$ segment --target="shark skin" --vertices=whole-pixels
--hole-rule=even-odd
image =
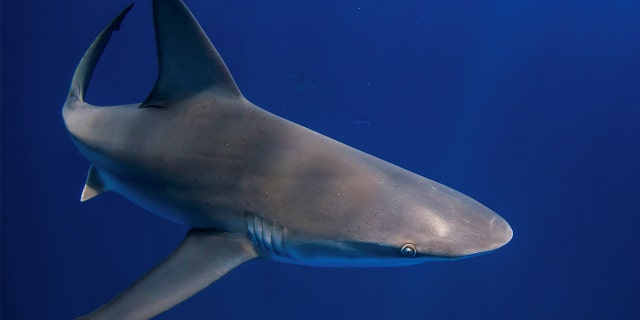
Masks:
[[[96,38],[78,65],[62,112],[65,124],[73,142],[91,165],[81,200],[86,201],[107,191],[114,191],[156,214],[191,228],[182,243],[172,254],[111,301],[81,319],[148,319],[178,304],[209,285],[242,263],[255,258],[266,258],[284,262],[317,266],[402,266],[440,259],[457,259],[495,250],[510,241],[513,231],[505,220],[482,204],[459,192],[343,144],[263,110],[244,98],[218,53],[182,0],[153,0],[153,9],[159,65],[159,74],[155,87],[143,103],[98,108],[83,100],[95,67],[113,32],[118,30],[131,5],[121,12]]]

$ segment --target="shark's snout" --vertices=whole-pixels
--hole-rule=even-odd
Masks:
[[[449,228],[451,232],[446,238],[449,248],[449,254],[453,257],[463,257],[493,251],[505,245],[512,239],[513,231],[508,223],[501,216],[474,200],[461,194],[460,202],[456,212],[451,215],[457,217],[449,221]]]
[[[492,223],[492,234],[495,241],[495,247],[491,247],[490,250],[496,249],[508,243],[512,239],[513,235],[513,231],[509,224],[501,217],[496,215],[495,219]]]
[[[497,249],[503,246],[509,242],[513,236],[513,231],[507,222],[500,216],[494,213],[493,212],[494,216],[489,220],[489,227],[485,229],[485,236],[478,240],[478,253],[492,251]]]
[[[509,224],[499,215],[477,201],[455,190],[435,182],[426,179],[421,181],[428,186],[409,200],[405,200],[405,218],[407,230],[412,230],[410,238],[418,239],[417,248],[419,255],[429,258],[443,258],[448,259],[466,257],[495,250],[507,244],[513,236],[513,232]]]

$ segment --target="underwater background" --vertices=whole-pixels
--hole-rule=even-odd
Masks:
[[[220,52],[245,97],[269,111],[383,159],[447,185],[473,197],[503,216],[515,231],[511,243],[487,255],[455,261],[427,263],[410,267],[349,269],[304,267],[262,260],[247,262],[192,298],[156,318],[167,319],[640,319],[640,8],[636,0],[582,0],[321,1],[189,0],[185,1]],[[76,150],[64,128],[61,111],[75,67],[95,36],[128,2],[124,0],[10,0],[1,2],[1,319],[70,319],[86,313],[108,301],[171,252],[182,239],[187,229],[148,212],[112,192],[84,203],[78,202],[89,164]],[[140,0],[113,37],[94,75],[87,102],[103,105],[141,102],[152,88],[157,72],[150,0]]]

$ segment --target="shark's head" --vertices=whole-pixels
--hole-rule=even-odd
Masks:
[[[512,229],[503,218],[475,200],[453,189],[390,164],[383,173],[365,174],[351,182],[349,188],[342,188],[342,192],[326,205],[326,215],[320,220],[311,222],[303,233],[295,230],[286,230],[283,241],[286,253],[299,263],[321,266],[391,266],[415,264],[431,260],[458,259],[492,251],[508,243],[512,237]],[[350,207],[341,207],[341,197],[345,199]]]
[[[511,240],[513,232],[508,223],[501,217],[488,208],[471,198],[455,190],[443,185],[421,177],[407,177],[411,179],[422,180],[424,187],[420,189],[389,191],[390,196],[387,201],[393,203],[389,208],[386,215],[378,226],[381,230],[379,239],[372,239],[375,244],[393,249],[394,259],[400,264],[405,263],[422,262],[431,260],[464,258],[492,251],[506,244]]]

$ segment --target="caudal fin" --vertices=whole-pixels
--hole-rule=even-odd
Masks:
[[[110,39],[113,32],[119,30],[120,26],[126,15],[134,5],[134,3],[132,3],[119,13],[102,31],[96,38],[81,60],[75,71],[72,81],[68,99],[76,99],[84,102],[84,96],[96,66]]]

